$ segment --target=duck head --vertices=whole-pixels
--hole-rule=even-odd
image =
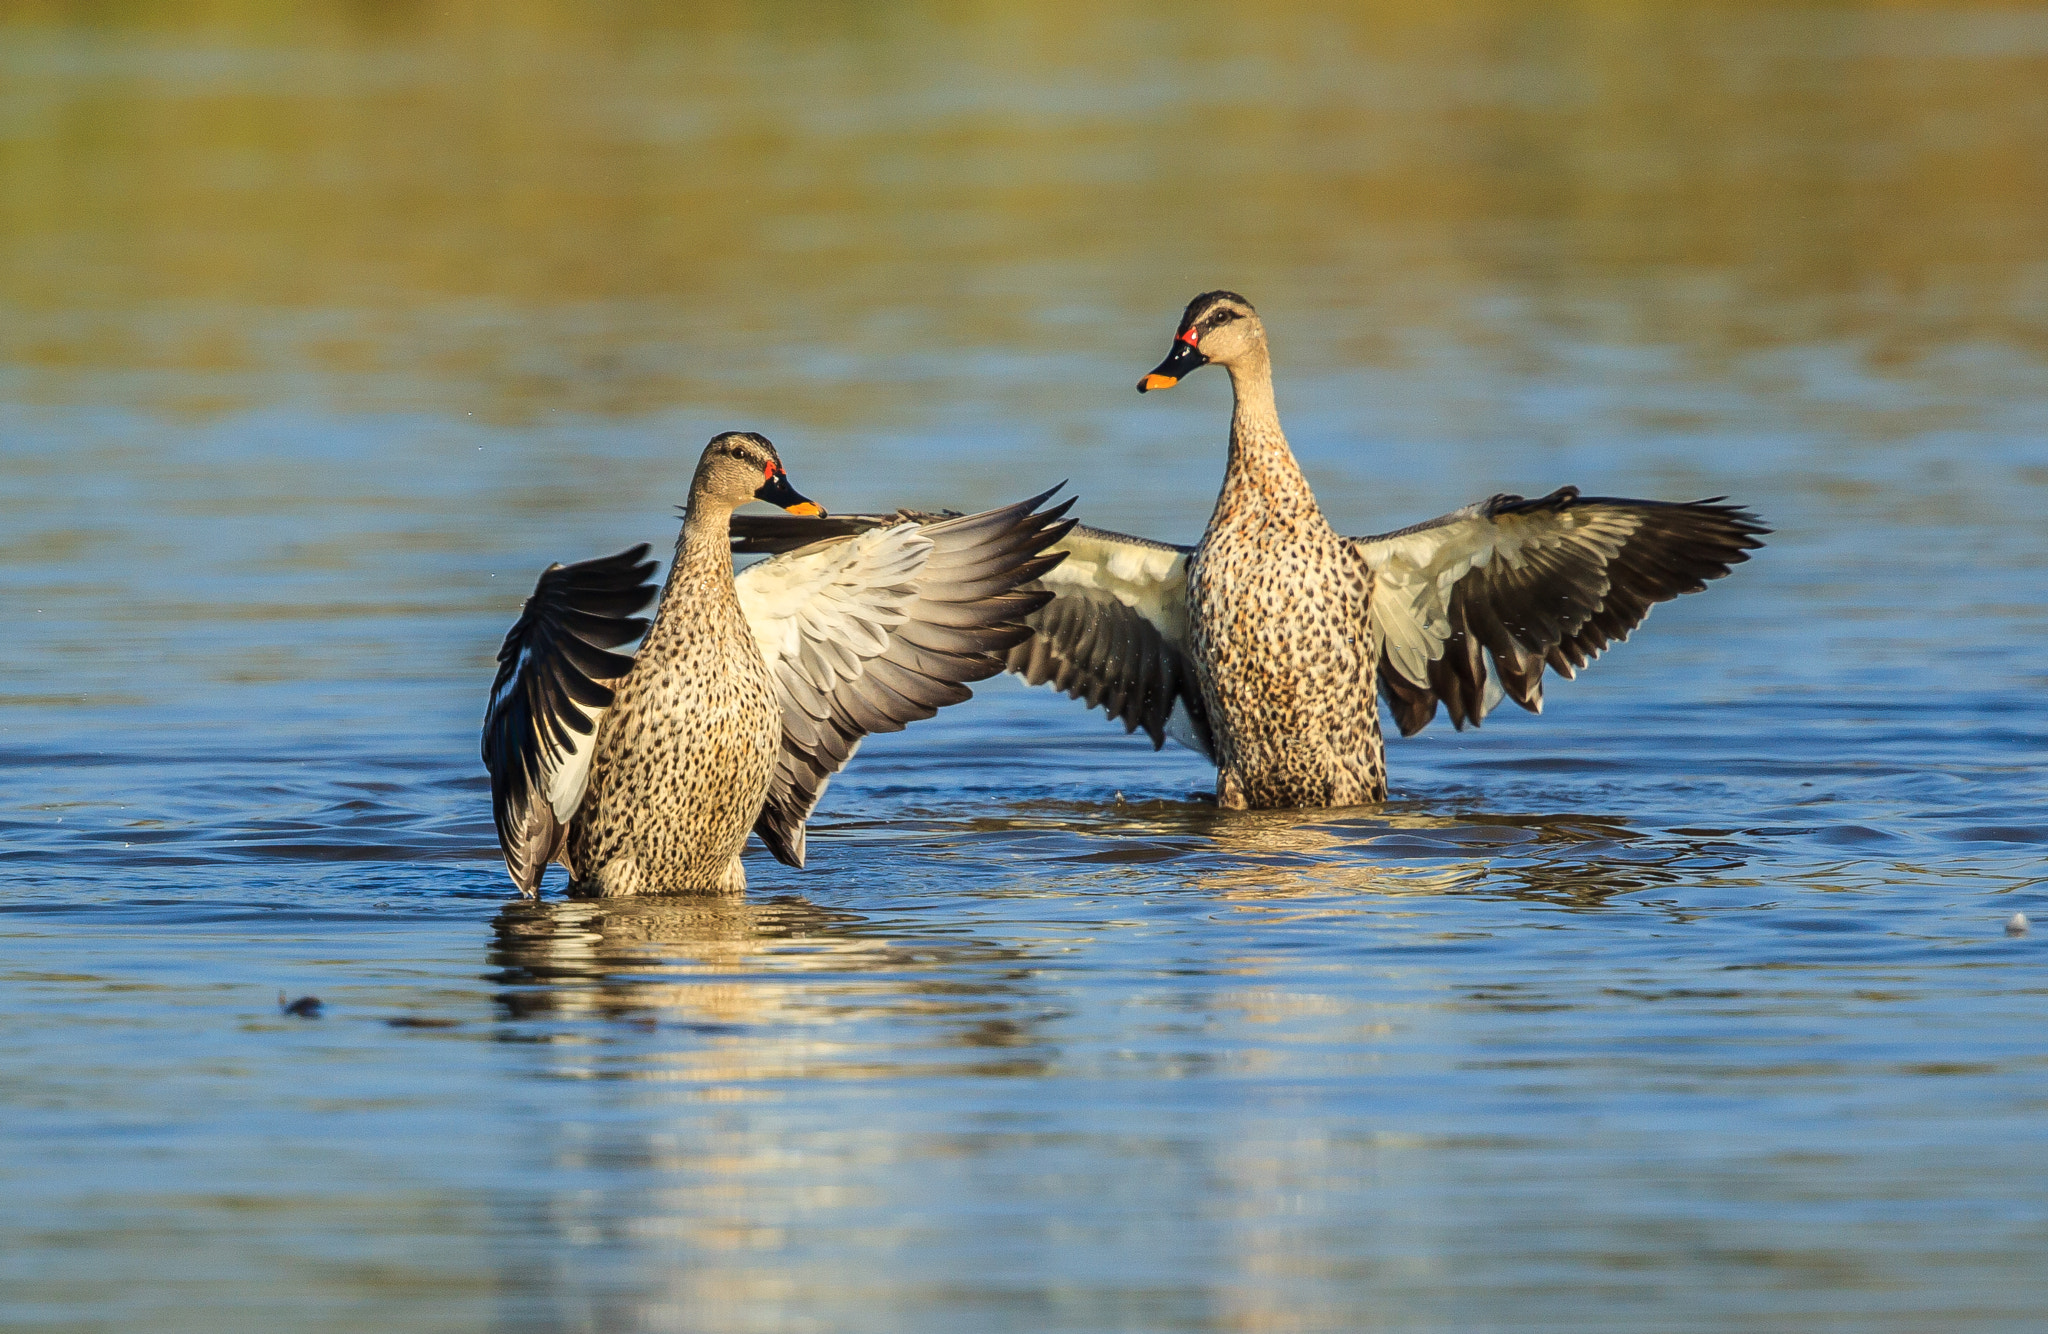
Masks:
[[[773,444],[766,437],[754,432],[725,432],[712,439],[703,452],[691,487],[690,504],[693,509],[702,501],[729,509],[756,499],[777,505],[794,514],[822,517],[826,511],[794,490]]]
[[[1260,319],[1248,300],[1233,292],[1221,290],[1203,293],[1190,302],[1182,316],[1172,348],[1166,358],[1136,385],[1140,393],[1172,387],[1200,366],[1212,363],[1229,368],[1264,352],[1265,336]]]

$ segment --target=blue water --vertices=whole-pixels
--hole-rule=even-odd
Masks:
[[[929,36],[769,26],[738,42],[740,79],[771,79],[780,42],[805,47],[829,105],[873,111],[850,215],[879,230],[821,267],[787,268],[791,220],[706,282],[764,295],[717,329],[672,274],[650,295],[446,290],[332,278],[313,301],[276,273],[209,306],[176,294],[189,219],[90,318],[132,330],[236,330],[242,353],[52,352],[80,319],[11,269],[0,403],[0,1327],[39,1330],[280,1330],[2035,1330],[2047,1305],[2048,909],[2048,400],[2031,224],[1989,196],[1974,269],[1818,279],[1767,260],[1598,259],[1603,222],[1525,216],[1510,202],[1385,217],[1337,189],[1302,226],[1245,215],[1239,278],[1275,332],[1283,418],[1328,514],[1347,532],[1382,531],[1500,490],[1736,497],[1778,529],[1757,558],[1548,694],[1547,712],[1394,742],[1384,807],[1319,813],[1221,813],[1195,799],[1213,773],[1042,692],[997,680],[935,720],[870,742],[824,798],[804,873],[751,853],[745,901],[517,902],[497,860],[475,734],[497,644],[541,566],[650,540],[665,548],[697,449],[719,427],[767,431],[802,489],[832,509],[995,503],[1070,477],[1091,523],[1191,541],[1220,479],[1228,391],[1220,377],[1140,400],[1129,391],[1211,271],[1162,260],[1141,217],[1019,243],[1035,203],[990,204],[973,97],[879,100],[846,70],[974,49],[1005,116],[1046,119],[1047,177],[1082,180],[1196,104],[1201,64],[1014,72],[995,18]],[[1963,143],[2006,123],[2008,95],[1913,41],[1856,11]],[[936,276],[911,264],[876,201],[902,182],[968,181],[990,231],[936,243]],[[116,38],[41,34],[25,104],[145,84]],[[1807,130],[1925,166],[1922,129],[1832,121],[1803,104],[1735,116],[1741,144],[1781,145]],[[1364,169],[1285,118],[1218,151],[1308,182]],[[1391,264],[1430,229],[1565,266]],[[753,140],[764,198],[845,184],[802,151]],[[1764,54],[1853,104],[1797,25],[1712,49]],[[1823,269],[1836,236],[1763,187],[1743,197]],[[435,67],[364,61],[319,96],[372,101]],[[1399,48],[1388,88],[1465,89],[1434,53]],[[477,205],[492,255],[557,235]],[[1572,63],[1542,46],[1472,57],[1503,78]],[[1377,114],[1457,137],[1458,96]],[[1928,246],[1911,199],[1856,225]],[[319,240],[318,214],[219,223]],[[1178,159],[1138,173],[1167,199],[1201,173]],[[337,328],[382,350],[365,366],[312,345]],[[875,308],[836,345],[815,314]],[[25,112],[0,143],[64,143]],[[1085,116],[1014,106],[1010,78]],[[574,200],[587,183],[556,162],[537,175]],[[242,88],[255,67],[224,57],[205,78]],[[617,402],[593,386],[609,355],[627,368]],[[2033,26],[1987,36],[2031,60]]]

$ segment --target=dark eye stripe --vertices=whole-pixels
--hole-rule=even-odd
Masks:
[[[709,443],[719,455],[746,462],[758,467],[764,466],[773,455],[773,447],[765,437],[753,432],[726,432],[716,437]]]

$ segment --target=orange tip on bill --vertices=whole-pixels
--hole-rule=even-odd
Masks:
[[[824,515],[824,511],[816,502],[804,501],[797,504],[786,507],[787,512],[792,514],[809,517],[819,517]]]
[[[1141,383],[1140,388],[1147,391],[1152,390],[1171,388],[1179,382],[1177,377],[1156,373],[1147,375]]]

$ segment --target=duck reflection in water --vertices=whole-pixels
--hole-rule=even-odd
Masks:
[[[1731,843],[1632,828],[1623,817],[1581,813],[1440,813],[1420,803],[1390,803],[1370,813],[1311,810],[1229,811],[1201,802],[1154,801],[1120,806],[1108,820],[1096,804],[1040,803],[1016,813],[970,821],[975,839],[1046,835],[1076,839],[1062,860],[1109,867],[1128,866],[1148,881],[1157,881],[1156,863],[1174,861],[1185,867],[1183,883],[1229,900],[1325,899],[1329,911],[1366,911],[1352,896],[1480,895],[1534,900],[1565,907],[1598,908],[1617,896],[1654,890],[1702,872],[1730,869]]]
[[[812,1076],[853,1077],[883,1073],[871,1050],[902,1050],[904,1023],[925,1031],[909,1044],[929,1052],[934,1072],[998,1075],[1042,1073],[1050,1054],[1039,1031],[1048,1013],[1030,977],[1035,961],[1028,947],[957,934],[923,935],[791,895],[756,901],[739,896],[665,896],[613,900],[513,901],[495,918],[490,958],[505,989],[496,998],[506,1018],[517,1020],[621,1020],[700,1034],[710,1040],[662,1057],[661,1078],[714,1082]],[[845,1026],[877,1021],[895,1029],[889,1038]],[[652,1077],[640,1056],[619,1077]],[[905,1073],[900,1054],[890,1059],[888,1074]]]

